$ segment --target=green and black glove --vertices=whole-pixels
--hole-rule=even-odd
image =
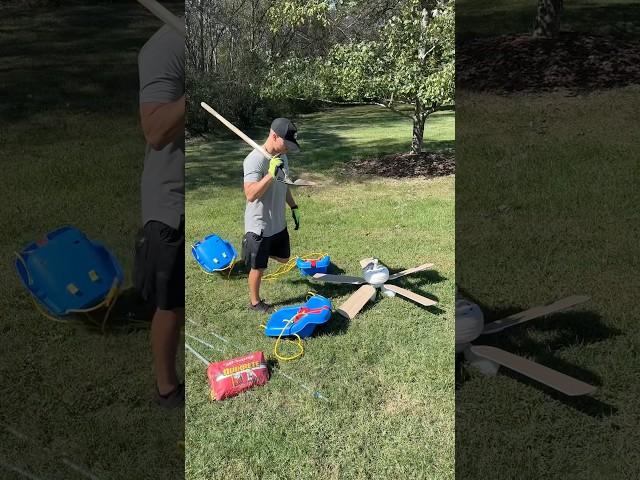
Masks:
[[[297,205],[293,207],[291,207],[292,216],[295,224],[295,230],[298,230],[300,225],[300,215],[299,210]]]
[[[283,163],[282,159],[281,159],[277,157],[272,157],[269,164],[268,172],[275,180],[276,176],[276,172],[277,168],[281,166]]]

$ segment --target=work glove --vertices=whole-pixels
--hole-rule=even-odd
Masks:
[[[276,176],[276,172],[277,168],[281,166],[283,162],[280,158],[276,157],[274,157],[270,160],[268,172],[275,180]]]
[[[297,205],[293,207],[291,207],[292,216],[295,224],[295,230],[298,230],[300,225],[300,215],[299,210]]]

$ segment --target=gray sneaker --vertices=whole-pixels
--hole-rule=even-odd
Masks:
[[[254,304],[249,304],[248,306],[249,310],[254,311],[261,313],[271,313],[273,310],[272,306],[266,303],[261,299],[257,304],[253,305]]]

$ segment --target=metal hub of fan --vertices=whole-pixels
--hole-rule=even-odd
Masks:
[[[470,365],[478,369],[484,374],[493,375],[497,373],[500,366],[508,368],[569,396],[577,396],[595,393],[596,387],[554,370],[496,347],[472,345],[472,341],[483,335],[498,333],[507,328],[538,318],[567,309],[589,300],[589,296],[575,295],[557,301],[548,305],[531,308],[522,312],[511,315],[503,319],[484,324],[484,315],[478,305],[462,297],[456,298],[456,353],[463,353]]]
[[[366,282],[377,287],[382,286],[389,278],[389,270],[384,266],[378,263],[378,259],[374,259],[374,260],[363,268],[363,276]]]
[[[328,283],[361,285],[336,311],[347,318],[352,319],[357,315],[367,302],[375,300],[378,290],[385,296],[391,296],[400,295],[426,307],[436,305],[436,301],[397,286],[386,282],[414,273],[430,269],[434,264],[428,263],[393,274],[375,258],[369,258],[359,261],[363,273],[363,277],[356,277],[343,275],[315,274],[312,279]]]

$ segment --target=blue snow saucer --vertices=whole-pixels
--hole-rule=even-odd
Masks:
[[[278,337],[282,331],[282,336],[292,336],[296,334],[301,338],[305,338],[311,335],[317,326],[325,323],[330,319],[332,311],[332,305],[329,299],[319,295],[314,295],[304,304],[285,307],[274,312],[270,317],[265,329],[265,335],[272,337]]]
[[[113,295],[122,284],[124,276],[121,268],[113,254],[102,244],[89,240],[83,232],[72,226],[64,226],[49,233],[41,240],[27,245],[17,256],[15,267],[19,277],[24,286],[45,310],[56,316],[62,316],[79,311],[87,311],[98,306]]]
[[[192,247],[192,254],[194,258],[199,264],[205,272],[210,273],[227,269],[234,262],[237,257],[237,253],[232,245],[215,234],[207,235],[202,241],[196,242]]]
[[[296,265],[300,271],[302,276],[311,276],[317,273],[327,273],[330,265],[330,259],[329,255],[325,255],[319,259],[303,259],[299,257],[296,260]]]

